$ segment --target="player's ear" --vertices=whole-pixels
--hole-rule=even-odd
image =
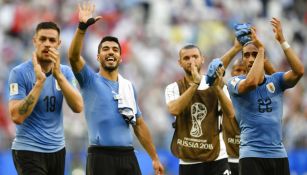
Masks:
[[[206,58],[203,54],[202,57],[201,55],[202,59],[201,63],[204,64],[204,63],[206,59]]]
[[[58,45],[57,44],[56,49],[60,49],[59,48],[61,44],[61,40],[59,38]]]
[[[181,59],[181,58],[178,59],[178,63],[182,68]]]
[[[36,38],[35,34],[32,38],[32,42],[35,46],[36,42]]]

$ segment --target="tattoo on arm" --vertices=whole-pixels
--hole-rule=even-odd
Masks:
[[[19,109],[19,114],[22,115],[23,115],[28,112],[29,107],[34,103],[34,98],[31,94],[30,96],[26,97],[25,101],[24,99],[24,103]]]

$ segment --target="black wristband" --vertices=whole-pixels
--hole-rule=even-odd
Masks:
[[[199,83],[193,82],[195,84],[199,86],[200,85],[200,81]]]
[[[195,85],[199,86],[200,85],[200,81],[199,83],[197,83],[193,81],[190,83],[189,82],[190,86],[191,86],[195,84]]]
[[[82,22],[79,22],[78,28],[81,30],[86,30],[88,27],[96,22],[94,18],[89,18],[86,23]]]

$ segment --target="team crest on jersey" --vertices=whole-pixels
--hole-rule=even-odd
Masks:
[[[18,84],[16,83],[11,83],[10,86],[10,96],[18,94]]]
[[[266,85],[266,86],[269,92],[274,93],[275,91],[275,87],[273,83],[272,82]]]
[[[61,89],[57,81],[58,80],[55,80],[56,86],[56,88],[59,92]]]
[[[72,84],[76,89],[77,85],[77,80],[74,78],[73,77]]]
[[[237,77],[236,77],[231,80],[231,84],[234,88],[236,85],[236,84],[241,80]]]

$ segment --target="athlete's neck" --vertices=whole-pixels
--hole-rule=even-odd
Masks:
[[[53,62],[45,62],[39,61],[39,65],[40,65],[42,70],[44,73],[48,73],[52,70],[53,64]]]
[[[193,82],[193,78],[192,75],[190,75],[186,74],[185,77],[188,82],[188,83],[192,83]]]
[[[100,75],[109,80],[113,81],[117,81],[118,79],[118,69],[112,70],[114,71],[107,71],[103,69],[100,69],[99,72]]]

